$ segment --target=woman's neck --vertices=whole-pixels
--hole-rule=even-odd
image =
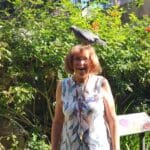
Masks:
[[[73,75],[73,78],[74,82],[78,83],[79,84],[86,84],[88,82],[89,76],[88,74],[86,77],[82,78],[76,77],[78,76]]]

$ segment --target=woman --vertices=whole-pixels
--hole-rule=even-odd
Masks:
[[[101,72],[101,68],[96,54],[94,49],[89,45],[78,45],[73,47],[66,57],[65,62],[65,68],[67,72],[72,74],[72,76],[65,79],[58,83],[56,94],[56,100],[55,115],[52,126],[51,138],[52,146],[52,150],[59,150],[57,149],[66,150],[119,150],[119,137],[117,131],[117,123],[114,102],[111,90],[108,81],[102,76],[95,75]]]

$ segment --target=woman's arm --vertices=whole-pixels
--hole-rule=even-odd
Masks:
[[[62,91],[61,93],[62,86],[61,88],[61,82],[59,82],[57,86],[56,93],[56,102],[55,111],[55,115],[52,123],[51,138],[52,150],[58,150],[60,144],[61,136],[63,124],[64,115],[63,117],[62,106],[61,95]]]
[[[120,140],[118,132],[118,125],[117,116],[116,114],[114,101],[110,86],[107,80],[105,79],[104,79],[102,84],[102,88],[104,95],[104,101],[106,122],[107,121],[110,132],[112,144],[112,150],[120,150]]]

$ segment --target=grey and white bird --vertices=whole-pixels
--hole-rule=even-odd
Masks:
[[[73,31],[73,32],[75,36],[81,43],[86,44],[90,44],[97,43],[101,45],[106,46],[106,42],[100,39],[98,35],[95,34],[88,30],[84,29],[78,27],[73,25],[73,26],[70,27],[71,31]]]

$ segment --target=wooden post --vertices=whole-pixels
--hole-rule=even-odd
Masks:
[[[146,150],[145,145],[145,133],[144,132],[139,134],[140,142],[140,150]]]

